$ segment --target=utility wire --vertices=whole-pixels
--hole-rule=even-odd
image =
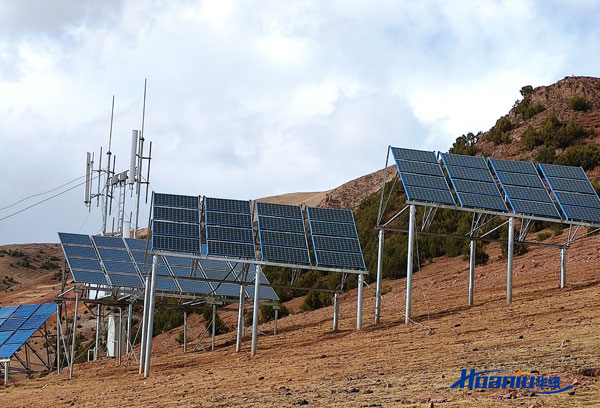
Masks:
[[[0,211],[13,207],[18,204],[29,199],[47,194],[53,192],[62,188],[80,179],[85,177],[85,175],[76,178],[62,185],[47,191],[40,193],[34,194],[32,195],[19,200],[5,207],[0,208]]]

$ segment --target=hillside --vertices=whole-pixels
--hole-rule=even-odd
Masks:
[[[137,365],[116,367],[114,360],[77,365],[73,381],[54,375],[31,381],[22,381],[0,390],[0,397],[5,407],[32,407],[52,405],[72,405],[85,407],[114,406],[296,406],[408,406],[465,407],[505,406],[510,407],[562,407],[593,406],[600,398],[600,387],[596,379],[600,372],[600,358],[597,351],[600,318],[592,304],[600,293],[600,273],[596,267],[600,259],[596,238],[589,238],[574,245],[569,252],[569,283],[566,289],[558,290],[558,252],[551,249],[537,249],[515,260],[514,303],[507,307],[505,303],[505,262],[499,259],[499,247],[492,246],[490,263],[477,269],[474,307],[466,308],[467,264],[458,258],[440,258],[425,266],[415,280],[414,317],[418,324],[406,326],[403,321],[404,280],[386,281],[384,285],[383,323],[377,327],[372,325],[373,291],[366,287],[365,328],[358,334],[354,329],[356,290],[341,296],[341,319],[339,332],[330,332],[332,307],[280,319],[280,334],[260,336],[258,357],[249,358],[249,339],[245,338],[243,354],[234,353],[233,332],[217,337],[217,351],[184,354],[173,340],[182,329],[175,329],[157,339],[151,379],[144,379],[137,375]],[[461,368],[520,370],[527,374],[560,375],[562,386],[575,384],[574,392],[542,396],[531,393],[457,390],[448,388],[459,376]],[[272,322],[259,327],[262,333],[272,331]]]

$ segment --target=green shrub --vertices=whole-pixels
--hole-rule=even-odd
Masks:
[[[304,301],[300,307],[300,310],[303,312],[315,310],[324,307],[331,305],[331,295],[327,293],[317,292],[311,290],[307,294]]]
[[[539,113],[544,111],[545,107],[538,103],[534,105],[531,101],[531,97],[527,95],[523,100],[514,102],[516,103],[513,106],[514,112],[523,119],[529,119],[533,117]]]
[[[476,241],[475,252],[475,264],[477,265],[486,264],[489,259],[489,255],[485,251],[485,244],[480,241]],[[466,245],[462,250],[463,256],[463,260],[468,261],[470,256],[470,245]]]
[[[546,231],[544,232],[540,232],[537,236],[537,241],[543,241],[551,237],[552,236],[552,232]]]
[[[275,316],[275,309],[270,305],[260,307],[260,320],[259,318],[260,323],[265,323],[274,320]],[[278,315],[278,319],[289,315],[289,310],[283,305],[281,305]]]
[[[223,334],[229,332],[230,330],[224,323],[221,319],[217,312],[215,315],[215,329],[217,335]],[[204,309],[202,313],[205,321],[205,327],[207,328],[210,326],[212,318],[212,307],[207,307],[209,308]]]
[[[569,104],[569,108],[575,111],[587,111],[591,109],[591,107],[589,103],[582,97],[576,94],[570,99]]]
[[[564,148],[569,146],[578,138],[585,136],[585,132],[581,124],[572,120],[565,124],[559,121],[555,114],[551,114],[542,124],[540,131],[535,131],[531,125],[528,126],[522,136],[522,143],[527,149],[532,149],[538,146],[545,145],[549,147]]]
[[[487,139],[493,142],[497,145],[500,144],[509,142],[508,132],[514,129],[514,124],[506,117],[501,117],[496,123],[490,130],[487,135]]]
[[[183,314],[180,310],[168,309],[159,309],[155,311],[153,322],[153,336],[166,332],[182,325],[183,323]]]
[[[557,157],[556,152],[554,148],[549,146],[542,146],[535,156],[535,161],[542,163],[545,163],[552,164],[556,161]]]
[[[449,153],[459,154],[466,155],[474,155],[478,152],[478,148],[475,144],[478,140],[481,135],[481,131],[476,135],[470,132],[468,134],[458,137],[449,150]]]
[[[42,269],[51,270],[58,269],[59,267],[59,265],[51,261],[45,261],[47,262],[42,263],[39,268]]]
[[[600,164],[600,146],[591,144],[585,145],[578,145],[567,148],[564,153],[557,158],[556,163],[557,164],[573,166],[580,166],[587,170],[593,169]]]

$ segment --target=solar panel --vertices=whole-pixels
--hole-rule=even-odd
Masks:
[[[200,240],[198,239],[185,238],[168,236],[153,235],[153,242],[152,249],[161,249],[171,251],[185,252],[198,253],[200,252]]]
[[[223,261],[219,261],[206,259],[200,259],[202,260],[198,260],[200,266],[205,270],[224,270],[228,271],[231,269],[228,263]]]
[[[81,234],[63,233],[60,232],[58,233],[61,243],[66,244],[83,245],[90,246],[91,244],[89,236]]]
[[[195,210],[178,208],[162,207],[155,206],[153,213],[153,220],[159,220],[176,222],[195,223],[199,223],[199,212]]]
[[[153,221],[153,234],[175,236],[196,238],[200,238],[200,228],[199,224],[177,223],[173,222],[157,221]]]
[[[261,299],[277,301],[279,298],[273,288],[266,286],[261,286],[260,291],[260,295],[259,295]],[[253,272],[248,272],[247,280],[250,285],[247,287],[245,289],[246,296],[250,298],[254,298],[254,292],[251,287],[254,282],[256,274]],[[260,273],[259,280],[261,285],[266,284],[270,284],[264,273]]]
[[[587,221],[591,222],[600,223],[600,211],[596,208],[582,207],[576,206],[572,206],[564,204],[562,207],[564,209],[565,213],[570,219],[574,220]]]
[[[243,213],[248,214],[251,212],[250,207],[250,202],[248,201],[228,199],[224,199],[208,197],[205,197],[204,202],[206,211],[209,212]]]
[[[188,258],[177,257],[171,256],[167,256],[165,257],[167,262],[170,266],[187,266],[188,268],[192,266],[192,259]]]
[[[137,275],[137,272],[132,262],[128,262],[104,261],[104,266],[107,272],[113,272],[125,274],[130,274]]]
[[[333,236],[354,237],[357,235],[355,227],[353,224],[341,223],[336,223],[316,221],[310,221],[311,231],[312,235],[328,235]]]
[[[33,314],[33,316],[49,316],[53,315],[56,311],[56,304],[52,303],[44,303],[42,304],[41,304],[40,308],[36,310]]]
[[[302,220],[303,218],[302,211],[300,206],[271,203],[261,202],[256,202],[257,208],[257,213],[261,215],[278,217],[298,219]]]
[[[250,214],[227,213],[219,212],[214,212],[206,211],[206,224],[235,227],[252,228],[252,223]]]
[[[200,294],[208,294],[212,292],[212,289],[207,282],[201,281],[197,281],[182,279],[176,279],[183,292],[195,293]]]
[[[461,179],[452,179],[452,182],[457,192],[479,194],[502,197],[501,196],[497,186],[494,181],[493,183],[487,182],[473,181]]]
[[[5,341],[5,344],[16,344],[21,345],[25,343],[35,332],[37,330],[22,330],[20,329],[16,331]]]
[[[108,275],[111,282],[113,286],[125,287],[136,288],[143,288],[144,286],[141,280],[138,275],[125,275],[114,273],[109,272]]]
[[[120,250],[104,248],[98,248],[98,251],[102,260],[123,261],[127,262],[131,262],[131,259],[127,250]]]
[[[434,202],[447,204],[454,205],[455,203],[450,190],[440,190],[436,189],[424,188],[413,186],[405,185],[404,187],[408,199],[410,200],[430,202]]]
[[[26,317],[26,318],[30,316],[38,309],[40,305],[38,304],[35,304],[31,305],[22,305],[13,313],[12,317]]]
[[[307,243],[305,234],[292,233],[276,231],[262,230],[260,232],[260,237],[261,245],[274,245],[279,246],[300,248],[307,249]]]
[[[448,153],[442,153],[443,160],[445,165],[454,166],[483,169],[488,170],[488,167],[483,157],[472,156],[456,154]]]
[[[23,323],[24,323],[27,318],[23,317],[19,318],[12,317],[8,319],[7,319],[0,328],[0,331],[13,331],[19,329]]]
[[[458,192],[459,198],[463,206],[479,208],[496,210],[501,211],[507,211],[507,208],[503,198],[499,195],[497,196],[493,196],[481,194],[474,194],[462,192]]]
[[[9,358],[23,345],[21,344],[5,344],[0,347],[0,358]]]
[[[19,306],[8,306],[6,307],[0,308],[0,318],[7,318],[11,316],[18,307]]]
[[[0,346],[4,344],[7,339],[12,335],[12,332],[0,332]]]
[[[294,232],[305,233],[304,220],[298,219],[281,218],[275,217],[265,216],[259,215],[258,218],[260,227],[265,230]]]
[[[131,250],[133,251],[137,250],[141,251],[145,251],[147,247],[147,242],[146,240],[127,238],[125,238],[125,241],[130,249]],[[149,244],[148,247],[149,249]]]
[[[547,190],[539,188],[532,188],[507,185],[505,185],[504,189],[507,195],[511,198],[533,201],[549,202]]]
[[[21,327],[20,330],[31,329],[36,330],[49,319],[49,316],[30,316]]]
[[[600,208],[600,200],[597,195],[574,193],[576,192],[570,192],[556,191],[555,196],[561,205],[565,205],[585,207],[592,208]]]
[[[544,216],[560,218],[557,210],[553,203],[540,202],[534,201],[527,201],[523,200],[511,199],[510,202],[515,212]]]
[[[261,247],[261,252],[264,260],[269,260],[305,264],[309,264],[310,262],[308,250],[303,248],[302,249],[298,248],[266,245],[264,243]]]
[[[8,319],[0,319],[0,326],[2,326],[2,324]]]
[[[240,243],[217,241],[208,241],[208,254],[213,255],[219,256],[255,259],[256,255],[254,244],[244,243]]]
[[[501,159],[494,158],[490,158],[489,160],[495,170],[505,172],[527,174],[534,175],[538,174],[533,163],[529,162],[517,161]]]
[[[391,148],[393,156],[397,160],[405,160],[421,162],[438,163],[434,152],[429,151],[425,151],[410,149],[393,147]]]
[[[333,266],[337,266],[360,269],[364,269],[365,267],[364,262],[360,253],[344,253],[328,251],[316,250],[315,255],[318,264],[322,265]]]
[[[107,282],[105,274],[101,272],[95,272],[73,269],[71,271],[74,281],[80,283],[86,283],[103,285],[107,284]]]
[[[453,166],[447,165],[446,168],[448,171],[450,177],[454,179],[461,179],[479,181],[493,183],[494,181],[488,169],[475,168],[469,167],[463,167]]]
[[[158,277],[157,279],[156,288],[159,290],[175,292],[179,292],[179,289],[176,284],[174,279],[172,278],[162,277]]]
[[[191,275],[191,268],[189,267],[175,266],[171,266],[171,269],[173,273],[173,275],[183,277],[190,277]]]
[[[550,164],[546,164],[540,163],[539,166],[542,170],[545,175],[549,177],[553,177],[571,179],[581,180],[589,182],[586,174],[582,167],[567,166]]]
[[[405,185],[420,187],[420,186],[440,190],[444,190],[448,189],[448,185],[446,181],[443,177],[435,176],[431,176],[421,175],[409,173],[403,173],[401,177],[403,184]]]
[[[402,173],[406,172],[409,173],[413,173],[427,175],[443,177],[442,171],[438,163],[431,163],[417,162],[402,160],[396,160],[398,170]]]
[[[589,181],[578,180],[572,179],[568,179],[558,178],[546,176],[546,179],[553,190],[564,191],[569,191],[590,194],[596,194],[595,190]]]
[[[96,252],[92,246],[81,246],[67,245],[63,245],[63,249],[67,257],[91,258],[93,259],[97,258]]]
[[[151,264],[152,262],[152,254],[147,254],[143,252],[135,251],[131,251],[131,253],[136,263],[146,263],[144,262]]]
[[[335,237],[327,236],[315,236],[314,241],[315,249],[320,249],[333,251],[346,252],[360,252],[361,250],[359,243],[356,239]]]
[[[242,228],[223,227],[219,226],[211,225],[207,225],[206,228],[207,237],[206,235],[207,240],[225,241],[234,242],[254,242],[254,238],[252,229]]]
[[[234,284],[226,283],[221,283],[211,282],[211,286],[213,287],[215,294],[220,296],[239,297],[240,290],[238,285]]]
[[[101,265],[97,259],[86,259],[72,258],[68,258],[68,262],[71,269],[78,269],[91,270],[102,271]]]
[[[354,218],[351,210],[347,209],[324,208],[322,207],[308,207],[310,214],[310,219],[316,221],[336,222],[345,223],[354,223]]]
[[[541,180],[537,174],[535,175],[518,173],[514,173],[498,171],[496,173],[500,182],[504,185],[513,185],[532,188],[538,188],[543,189],[545,188]]]
[[[92,236],[92,239],[96,245],[96,246],[101,247],[120,249],[126,249],[122,238],[103,236]]]
[[[170,194],[158,193],[154,193],[154,205],[162,207],[171,207],[193,209],[199,209],[199,196],[187,196]]]

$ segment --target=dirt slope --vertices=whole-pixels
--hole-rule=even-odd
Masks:
[[[599,406],[600,388],[594,375],[600,375],[600,354],[598,347],[600,316],[595,305],[600,291],[600,250],[597,237],[590,237],[573,245],[568,254],[568,288],[558,289],[559,254],[556,249],[536,248],[515,260],[513,303],[508,307],[505,302],[506,263],[498,258],[499,248],[490,246],[490,263],[476,269],[475,307],[467,308],[467,264],[459,258],[439,258],[416,274],[414,280],[413,317],[418,324],[403,325],[404,280],[384,282],[383,323],[375,328],[372,323],[374,299],[372,289],[366,288],[365,326],[362,332],[354,331],[356,290],[341,296],[341,322],[339,332],[330,332],[332,307],[280,319],[278,336],[271,335],[272,323],[260,326],[259,356],[249,357],[249,340],[245,339],[243,353],[234,353],[233,332],[217,337],[217,351],[182,354],[181,347],[156,341],[151,378],[141,379],[135,366],[116,367],[114,361],[81,364],[75,368],[75,378],[71,381],[55,374],[36,380],[22,381],[0,390],[2,407],[71,406],[97,407],[132,406],[207,406],[291,406],[302,404],[313,406],[429,406],[444,407],[528,407],[532,406],[557,407]],[[561,386],[575,384],[574,392],[543,396],[527,393],[457,390],[448,387],[459,378],[460,368],[521,370],[526,374],[561,375]]]

